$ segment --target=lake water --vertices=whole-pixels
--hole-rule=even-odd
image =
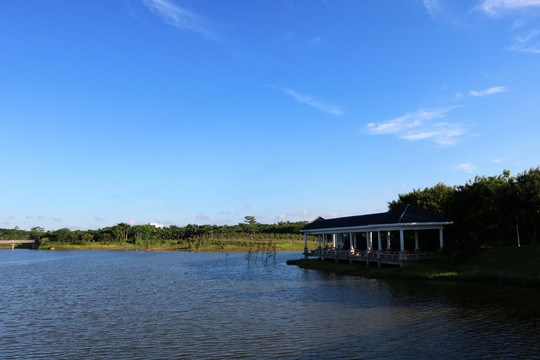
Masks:
[[[255,358],[326,359],[331,358],[372,359],[540,359],[540,290],[515,287],[444,282],[388,281],[332,275],[285,265],[286,260],[301,257],[298,252],[278,253],[274,263],[271,258],[265,267],[260,258],[250,257],[249,266],[245,253],[132,252],[126,251],[62,251],[0,250],[0,359],[74,359],[78,358],[107,359],[192,359]]]

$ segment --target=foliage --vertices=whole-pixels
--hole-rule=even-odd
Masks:
[[[520,231],[522,242],[526,244],[535,244],[538,226],[540,222],[540,168],[534,168],[520,174],[516,177],[511,177],[509,170],[504,170],[501,175],[493,176],[476,176],[474,180],[469,180],[466,184],[452,187],[439,183],[433,187],[422,190],[416,189],[406,194],[399,194],[398,199],[389,203],[389,209],[394,210],[405,204],[411,204],[446,217],[455,223],[447,230],[447,250],[460,254],[477,250],[484,247],[517,244],[517,227]]]
[[[256,249],[261,247],[261,243],[272,243],[272,250],[299,250],[303,248],[303,237],[299,231],[307,222],[280,222],[276,224],[259,224],[253,216],[245,216],[245,222],[235,225],[199,225],[189,224],[183,227],[173,225],[160,229],[150,225],[131,225],[123,223],[97,230],[72,230],[65,228],[52,231],[46,231],[42,228],[36,227],[29,231],[14,229],[0,229],[0,237],[7,239],[32,239],[37,240],[38,245],[41,249],[53,245],[56,249],[75,248],[115,248],[151,250],[196,250],[200,251],[239,250]],[[310,242],[316,238],[309,238]]]

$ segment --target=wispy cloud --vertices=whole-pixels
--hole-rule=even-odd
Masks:
[[[295,34],[295,32],[293,31],[289,31],[282,37],[280,41],[281,43],[286,42],[294,38]]]
[[[137,222],[133,219],[129,219],[128,222],[128,224],[133,225],[137,225]]]
[[[196,219],[199,221],[208,221],[210,219],[207,215],[200,213],[196,215]]]
[[[489,14],[497,15],[504,11],[515,10],[523,9],[536,6],[540,6],[540,0],[483,0],[478,4],[477,8]]]
[[[457,166],[456,169],[458,169],[463,170],[467,172],[472,173],[475,171],[476,167],[471,163],[465,163]]]
[[[318,110],[335,116],[340,116],[344,115],[344,111],[338,107],[334,105],[323,102],[312,97],[308,95],[301,94],[288,88],[275,88],[288,95],[298,102],[306,104],[313,107]]]
[[[440,7],[439,2],[438,0],[423,0],[423,3],[425,7],[429,14],[433,17],[437,15],[440,11]]]
[[[456,143],[459,137],[465,133],[465,128],[458,124],[437,121],[445,118],[447,113],[456,107],[449,107],[440,109],[422,109],[382,123],[369,123],[367,126],[367,133],[374,135],[382,135],[387,134],[395,135],[399,138],[411,141],[423,140],[428,139],[438,144],[445,145],[450,145]]]
[[[492,87],[487,89],[478,91],[472,90],[468,91],[471,96],[479,97],[483,97],[494,94],[506,92],[508,91],[506,87],[504,86],[495,86],[497,87]]]
[[[277,216],[276,219],[278,221],[285,221],[296,220],[300,219],[303,220],[308,220],[312,218],[313,217],[309,211],[307,210],[304,210],[300,211],[294,211],[290,213],[283,213]]]
[[[166,23],[181,29],[192,31],[197,33],[204,37],[215,40],[216,38],[215,34],[208,30],[205,25],[205,19],[201,16],[191,11],[185,9],[176,5],[171,0],[143,0],[143,3],[153,12],[161,17]]]
[[[512,46],[510,46],[509,50],[514,51],[523,52],[527,53],[540,54],[540,29],[534,29],[530,31],[525,35],[519,35],[515,37]]]

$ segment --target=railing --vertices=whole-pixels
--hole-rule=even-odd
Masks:
[[[25,240],[27,239],[21,240],[14,240],[16,239],[8,240],[2,240],[4,239],[0,240],[0,244],[9,244],[11,245],[11,249],[14,250],[16,244],[31,243],[35,243],[35,240]]]
[[[308,256],[315,256],[340,259],[346,259],[362,261],[362,260],[373,261],[393,262],[412,261],[423,261],[437,257],[435,253],[421,252],[416,252],[412,253],[406,252],[378,251],[361,250],[335,249],[330,248],[326,249],[315,249],[307,252]]]

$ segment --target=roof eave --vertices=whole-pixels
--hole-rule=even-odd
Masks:
[[[382,224],[378,224],[359,226],[348,227],[330,228],[320,228],[316,229],[300,230],[300,232],[305,233],[311,233],[315,232],[320,233],[347,232],[351,232],[354,230],[365,230],[380,231],[385,230],[385,231],[405,229],[406,228],[413,230],[416,228],[419,230],[424,229],[436,229],[441,228],[446,225],[452,225],[454,221],[450,221],[446,222],[440,222],[418,223],[420,222],[406,223]]]

